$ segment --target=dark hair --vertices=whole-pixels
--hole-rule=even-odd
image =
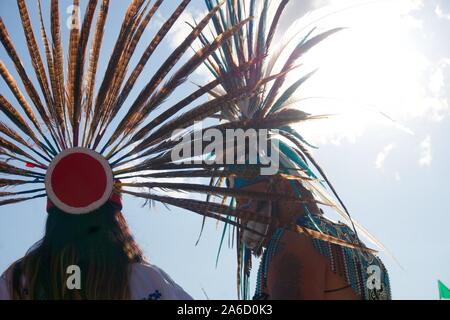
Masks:
[[[130,294],[128,286],[130,263],[143,262],[143,254],[133,238],[122,214],[117,206],[111,203],[107,203],[99,209],[88,214],[80,215],[74,215],[65,213],[55,207],[49,210],[44,238],[20,260],[15,265],[13,269],[13,299],[130,299]],[[68,275],[66,271],[70,265],[79,266],[81,271],[81,290],[68,290],[66,283]]]

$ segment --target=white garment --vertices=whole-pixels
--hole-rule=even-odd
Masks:
[[[192,297],[188,294],[177,284],[171,279],[169,275],[159,268],[149,263],[136,263],[131,265],[131,270],[129,286],[131,291],[131,298],[134,300],[192,300]],[[5,272],[0,278],[0,300],[11,300],[9,286],[9,278]]]
[[[133,264],[132,267],[130,281],[130,286],[132,299],[137,300],[192,300],[192,297],[188,294],[177,284],[170,278],[170,276],[161,269],[151,264],[146,263],[144,264]]]

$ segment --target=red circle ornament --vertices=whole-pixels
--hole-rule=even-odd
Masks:
[[[65,150],[56,156],[48,168],[45,180],[47,195],[51,202],[62,211],[72,214],[85,214],[93,211],[99,208],[109,200],[112,194],[114,182],[111,168],[108,162],[103,156],[96,152],[86,148],[76,147]]]

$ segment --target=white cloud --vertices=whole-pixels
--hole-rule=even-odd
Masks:
[[[423,105],[423,109],[417,109],[416,117],[421,117],[423,116],[433,121],[438,122],[442,121],[449,113],[449,107],[448,100],[443,98],[427,97],[422,100]]]
[[[404,10],[402,11],[405,13],[409,13],[417,11],[423,8],[424,6],[424,0],[399,0],[397,1],[400,8]]]
[[[380,152],[377,155],[375,164],[377,169],[383,169],[384,167],[384,163],[386,159],[393,149],[394,149],[395,145],[392,143],[384,147],[384,149]]]
[[[191,32],[193,28],[189,25],[194,25],[194,21],[198,23],[206,14],[206,11],[202,11],[197,9],[186,9],[180,16],[171,29],[168,34],[168,39],[170,39],[170,45],[173,49],[179,46],[187,37]],[[196,46],[200,45],[197,41]]]
[[[312,7],[316,9],[326,6],[335,6],[339,8],[343,8],[360,7],[362,8],[369,7],[369,8],[375,4],[383,3],[383,0],[376,2],[372,1],[350,0],[313,0]],[[384,1],[394,5],[398,9],[400,13],[404,14],[408,14],[412,12],[417,11],[423,8],[424,4],[424,0],[395,0],[395,2],[391,0],[386,0]]]
[[[185,10],[180,16],[171,29],[168,34],[166,38],[170,39],[169,46],[173,49],[177,48],[186,38],[190,34],[192,30],[191,26],[200,21],[206,16],[207,13],[204,9],[203,11],[196,8],[191,8]],[[203,64],[196,69],[195,74],[200,77],[201,81],[209,81],[212,79],[212,75],[206,66]],[[202,47],[201,43],[198,39],[193,43],[192,47],[195,51]],[[193,52],[190,48],[188,52],[191,56]],[[204,30],[204,32],[208,29],[208,25]]]
[[[420,149],[421,149],[420,153],[419,164],[422,167],[430,166],[432,162],[432,152],[431,137],[429,134],[420,144]]]
[[[394,177],[397,182],[401,181],[401,177],[399,172],[395,172],[395,173]]]
[[[424,95],[420,101],[422,105],[421,107],[412,109],[413,115],[416,117],[424,117],[433,121],[439,122],[449,115],[450,111],[448,99],[450,99],[447,81],[448,75],[447,71],[450,64],[450,60],[445,58],[440,61],[430,68],[430,73],[428,79],[428,91],[422,95]]]
[[[444,12],[442,8],[441,8],[439,4],[438,4],[435,9],[435,12],[437,16],[441,19],[446,19],[450,20],[450,13]]]
[[[434,71],[430,78],[429,87],[430,91],[435,95],[439,95],[443,89],[445,85],[444,80],[444,72],[443,68],[438,68],[438,69]]]

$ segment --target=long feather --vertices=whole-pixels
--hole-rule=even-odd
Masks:
[[[161,140],[165,139],[177,129],[182,129],[192,125],[197,121],[202,120],[212,115],[220,110],[224,105],[238,101],[253,94],[256,89],[250,90],[247,88],[241,88],[235,92],[204,103],[194,109],[167,123],[161,127],[155,132],[145,139],[131,151],[115,161],[118,162],[132,155],[140,152],[146,149],[151,145],[161,141]]]
[[[72,8],[71,19],[68,54],[68,58],[67,73],[68,73],[66,85],[67,97],[67,102],[68,118],[72,127],[74,128],[74,94],[75,76],[77,65],[77,60],[79,43],[80,35],[80,23],[79,18],[80,12],[80,7],[79,0],[72,0]]]
[[[33,111],[31,107],[26,100],[23,94],[19,88],[16,82],[12,76],[7,69],[3,62],[0,59],[0,73],[2,77],[16,98],[28,118],[33,124],[36,129],[39,133],[46,141],[47,145],[52,153],[55,154],[56,152],[50,142],[46,139],[46,135],[44,134],[36,116]],[[45,151],[49,156],[49,152],[45,147]]]
[[[364,246],[360,243],[356,244],[347,242],[338,238],[324,234],[320,232],[303,227],[297,225],[296,224],[295,229],[298,233],[305,234],[315,239],[317,239],[338,245],[344,247],[355,249],[370,253],[376,253],[377,251],[366,247]]]
[[[145,103],[157,87],[172,69],[186,51],[199,35],[211,18],[220,7],[221,3],[217,7],[206,15],[199,24],[170,55],[156,72],[150,81],[144,88],[119,124],[111,139],[114,140],[123,133],[127,135],[136,129],[136,124],[139,124],[142,119],[142,114],[146,114],[141,111]]]
[[[314,166],[318,171],[332,191],[334,195],[337,199],[347,215],[351,223],[355,233],[357,234],[357,231],[354,224],[349,212],[345,205],[337,193],[337,192],[334,187],[331,183],[324,171],[307,149],[302,144],[295,140],[293,142],[302,152]]]
[[[66,130],[64,123],[64,116],[62,102],[59,93],[57,77],[55,68],[53,55],[50,46],[45,28],[40,0],[38,0],[38,10],[40,19],[41,31],[41,35],[44,46],[50,80],[54,105],[48,105],[47,107],[52,109],[51,113],[54,114],[58,122],[61,123],[61,127],[65,129],[62,130]]]
[[[199,184],[183,183],[147,182],[124,183],[121,186],[127,187],[157,189],[167,189],[202,193],[226,196],[248,198],[255,199],[276,201],[280,200],[287,201],[292,201],[298,203],[309,203],[315,200],[305,200],[283,194],[242,190],[233,188],[216,187],[203,185]]]
[[[39,50],[31,23],[26,5],[25,0],[17,0],[17,2],[24,32],[27,42],[27,44],[30,55],[37,79],[41,87],[44,97],[46,101],[47,105],[53,105],[53,101],[52,97],[50,93],[48,80]]]
[[[139,41],[146,27],[154,13],[153,8],[146,15],[145,13],[150,5],[150,1],[146,0],[146,4],[142,10],[140,10],[136,18],[132,20],[130,31],[123,41],[125,41],[124,49],[120,55],[120,59],[115,71],[114,78],[110,87],[106,100],[102,106],[101,110],[101,114],[98,120],[96,141],[102,137],[110,124],[111,115],[115,102],[118,98],[119,94],[127,73],[129,64]]]
[[[143,113],[146,114],[154,109],[161,104],[163,100],[167,98],[173,90],[186,80],[187,76],[195,70],[205,59],[208,56],[214,52],[218,47],[246,24],[251,19],[245,19],[245,20],[227,30],[215,38],[213,42],[196,52],[194,56],[174,75],[170,81],[166,84],[153,96],[148,101],[143,109]]]
[[[45,175],[41,173],[29,170],[19,168],[9,164],[4,161],[0,161],[0,173],[5,174],[21,176],[28,177],[38,178],[43,179]]]
[[[130,93],[136,82],[153,53],[182,13],[190,1],[186,0],[181,3],[168,20],[164,23],[146,49],[142,55],[138,63],[131,74],[126,83],[115,105],[114,110],[112,113],[113,118],[118,112]]]
[[[198,90],[195,91],[174,105],[170,107],[159,115],[153,118],[152,120],[133,135],[128,144],[119,147],[123,140],[120,140],[107,156],[108,160],[124,149],[128,145],[138,141],[145,137],[150,132],[183,109],[200,97],[209,92],[223,82],[227,81],[227,79],[235,77],[246,71],[256,59],[254,59],[233,70],[228,73],[222,75],[204,86],[200,86]],[[104,147],[102,151],[104,151]]]
[[[1,137],[0,138],[0,149],[5,149],[9,151],[14,155],[15,154],[23,156],[28,159],[28,161],[34,162],[34,165],[37,165],[42,168],[46,168],[46,166],[32,156],[21,148],[15,144]],[[27,163],[27,160],[23,162]]]
[[[7,187],[23,185],[27,184],[31,184],[36,183],[35,181],[31,180],[24,180],[8,179],[0,178],[0,187],[3,188]]]
[[[57,104],[58,114],[63,114],[63,120],[62,124],[64,127],[64,134],[68,133],[68,127],[66,124],[67,109],[65,91],[66,93],[65,82],[63,52],[62,46],[60,26],[59,9],[58,0],[51,0],[51,5],[50,9],[51,13],[51,31],[53,47],[53,51],[55,74],[56,87],[55,88],[55,95],[59,104]],[[61,147],[65,147],[68,145],[63,138]]]
[[[81,31],[81,34],[73,36],[79,41],[73,45],[76,45],[76,52],[74,60],[73,83],[70,85],[73,90],[73,117],[72,121],[73,127],[73,143],[76,148],[79,143],[79,131],[80,119],[82,112],[82,90],[84,73],[86,50],[93,19],[95,11],[97,6],[98,0],[90,0],[87,7]],[[72,38],[71,40],[71,46],[72,44]]]
[[[28,136],[35,142],[37,146],[45,151],[47,150],[43,147],[43,143],[38,139],[33,131],[26,122],[23,118],[11,104],[5,99],[3,95],[0,94],[0,104],[1,110],[10,120],[12,122],[24,133]],[[49,158],[43,158],[47,160]]]
[[[92,107],[94,95],[95,86],[95,82],[97,73],[98,63],[102,46],[103,38],[105,29],[106,21],[108,16],[110,0],[103,0],[100,9],[98,16],[93,40],[91,45],[89,62],[88,73],[85,86],[86,90],[86,102],[84,106],[85,121],[84,126],[84,130],[82,142],[82,146],[86,147],[86,136],[88,127],[88,123],[91,118]]]
[[[153,144],[161,141],[166,138],[176,130],[187,128],[196,122],[207,118],[213,115],[225,106],[238,102],[255,94],[259,89],[262,86],[266,83],[271,81],[282,75],[278,74],[262,80],[254,87],[252,88],[245,87],[237,89],[233,92],[209,101],[182,115],[176,119],[167,123],[145,139],[130,152],[115,162],[122,160],[132,154],[138,153],[144,150]],[[143,153],[141,157],[148,154]]]
[[[209,206],[210,204],[203,202],[190,199],[182,199],[164,196],[155,195],[150,193],[146,193],[140,192],[140,193],[124,190],[123,193],[132,195],[136,197],[142,198],[167,204],[191,211],[200,214],[200,215],[208,217],[237,226],[250,231],[258,235],[262,235],[258,231],[251,229],[247,227],[220,215],[221,214],[234,215],[238,216],[246,213],[245,211],[231,210],[227,207],[213,206]],[[255,216],[255,220],[259,218]]]
[[[272,20],[270,28],[267,36],[266,43],[266,52],[268,51],[270,47],[277,29],[280,19],[286,7],[286,6],[289,2],[289,0],[283,0],[281,1],[280,1],[279,5],[273,19]]]
[[[0,200],[0,206],[11,205],[9,204],[14,204],[27,201],[34,199],[41,198],[46,196],[46,193],[42,194],[30,197],[21,198],[17,198],[2,200]]]
[[[4,123],[0,121],[0,132],[12,139],[12,140],[17,142],[30,149],[33,149],[31,145],[24,139],[14,130],[8,126]]]
[[[107,105],[104,113],[100,121],[100,128],[99,135],[103,136],[104,132],[111,122],[115,117],[122,106],[122,105],[131,90],[133,84],[128,83],[133,76],[132,74],[125,85],[125,88],[120,92],[121,87],[125,78],[127,69],[139,41],[153,16],[164,0],[158,0],[144,17],[143,16],[145,11],[150,2],[147,3],[146,7],[141,14],[141,18],[136,21],[137,28],[132,37],[130,37],[129,42],[121,60],[118,71],[119,74],[118,79],[115,84],[114,92],[111,96]],[[140,64],[139,64],[132,73],[138,72]],[[141,65],[145,65],[146,61]]]
[[[166,99],[171,92],[186,79],[189,74],[194,70],[204,61],[206,57],[213,53],[218,47],[230,37],[243,27],[250,19],[245,19],[245,20],[227,30],[215,38],[214,41],[197,51],[193,57],[179,70],[175,74],[168,83],[163,86],[153,97],[151,97],[147,104],[147,108],[144,107],[144,112],[148,112],[152,110],[158,106],[164,99]]]
[[[14,46],[1,17],[0,18],[0,40],[9,56],[13,62],[16,69],[21,79],[28,94],[33,102],[41,117],[44,122],[48,128],[54,142],[58,146],[63,144],[61,137],[56,134],[49,116],[40,99],[39,95],[27,74],[17,53]]]
[[[34,193],[41,192],[45,191],[45,188],[38,188],[40,189],[35,189],[31,190],[16,192],[0,192],[0,198],[5,197],[15,196],[20,195],[30,194]]]
[[[90,125],[87,141],[88,146],[90,146],[91,142],[95,137],[95,133],[99,127],[100,118],[102,120],[105,110],[101,107],[110,99],[111,89],[114,84],[117,75],[115,71],[128,42],[127,39],[132,36],[133,32],[134,20],[138,14],[139,10],[143,4],[145,0],[133,0],[128,7],[127,11],[123,20],[121,28],[118,37],[116,41],[98,92],[94,106],[94,115]]]
[[[282,71],[285,71],[291,68],[297,60],[311,49],[324,40],[330,36],[344,29],[342,28],[336,28],[322,33],[310,39],[305,42],[302,42],[293,50],[283,68],[282,67]],[[266,99],[266,101],[261,113],[264,117],[270,110],[277,95],[279,90],[282,86],[285,81],[285,78],[281,77],[276,80],[269,93]]]

